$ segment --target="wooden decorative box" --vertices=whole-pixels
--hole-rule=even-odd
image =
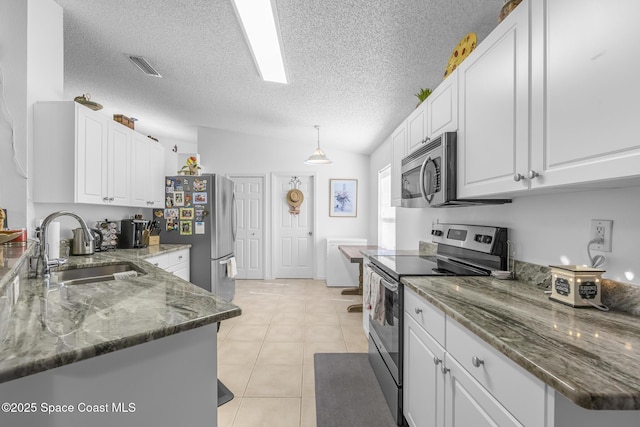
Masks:
[[[132,129],[134,129],[134,121],[126,116],[125,116],[121,114],[114,114],[113,117],[114,121],[115,121],[124,125]]]
[[[573,307],[584,307],[601,306],[601,286],[600,279],[604,270],[575,265],[550,265],[551,269],[552,281],[551,282],[552,292],[549,298],[555,301],[563,303]]]

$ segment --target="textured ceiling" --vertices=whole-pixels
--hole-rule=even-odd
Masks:
[[[65,72],[65,96],[70,99],[87,92],[110,113],[119,113],[138,118],[137,128],[158,136],[195,140],[197,125],[251,134],[308,145],[311,153],[316,141],[315,123],[321,126],[321,145],[329,155],[331,146],[368,154],[415,108],[418,99],[413,95],[422,87],[435,88],[439,83],[452,50],[465,33],[474,31],[480,41],[495,27],[502,0],[276,0],[286,68],[290,84],[286,85],[261,81],[230,0],[56,0],[64,8]],[[125,54],[143,55],[162,75],[162,79],[145,76],[130,62]]]

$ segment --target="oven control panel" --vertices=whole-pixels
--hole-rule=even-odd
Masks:
[[[484,226],[453,224],[435,224],[431,232],[433,243],[443,244],[483,252],[489,254],[494,254],[501,253],[506,244],[507,236],[507,229],[502,227]]]

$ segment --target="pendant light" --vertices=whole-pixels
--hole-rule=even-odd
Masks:
[[[317,148],[314,152],[304,163],[312,165],[323,164],[329,164],[333,162],[326,157],[325,153],[321,150],[320,146],[319,135],[319,130],[320,126],[318,125],[313,126],[317,129],[318,139]]]

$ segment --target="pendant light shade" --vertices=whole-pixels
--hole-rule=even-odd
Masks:
[[[329,164],[333,162],[326,157],[325,153],[321,150],[320,146],[319,135],[319,130],[320,126],[318,125],[313,126],[317,129],[318,139],[317,144],[317,148],[314,152],[304,163],[312,165],[325,164]]]

